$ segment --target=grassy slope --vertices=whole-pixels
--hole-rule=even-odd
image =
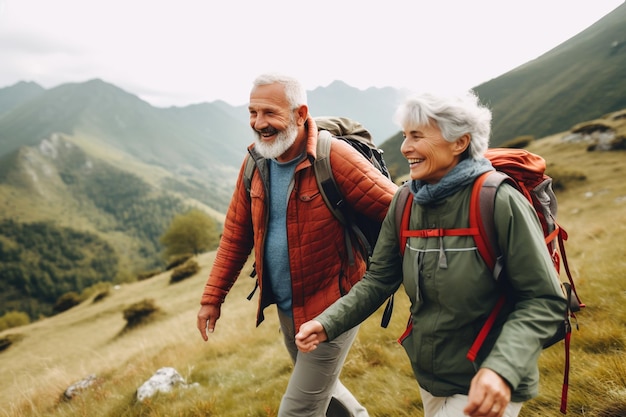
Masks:
[[[290,364],[278,333],[278,323],[272,310],[260,328],[253,327],[257,296],[250,302],[244,298],[252,288],[252,280],[247,278],[248,266],[226,300],[216,331],[207,344],[202,341],[195,326],[199,298],[214,255],[208,252],[199,258],[202,269],[197,276],[170,286],[168,273],[137,283],[123,286],[98,303],[89,301],[60,315],[0,334],[18,333],[24,336],[23,340],[0,354],[0,405],[0,416],[202,416],[274,416],[290,372]],[[601,409],[615,408],[614,416],[626,413],[626,367],[622,361],[626,342],[626,310],[623,306],[626,284],[623,280],[626,214],[625,152],[586,153],[583,145],[565,145],[553,136],[533,144],[531,149],[550,160],[549,169],[563,169],[584,173],[588,179],[559,194],[559,221],[570,234],[567,254],[581,295],[588,306],[579,316],[580,330],[573,333],[569,405],[569,416],[598,416]],[[419,396],[406,356],[395,340],[405,325],[407,306],[406,298],[400,290],[390,328],[380,329],[380,311],[364,323],[344,369],[342,380],[375,416],[422,416]],[[542,379],[541,396],[526,405],[520,416],[558,415],[563,365],[562,343],[545,351],[541,359]],[[134,403],[135,390],[159,368],[172,365],[190,382],[198,382],[200,387],[158,396],[142,404]],[[153,298],[165,313],[157,322],[120,336],[124,323],[122,309],[144,298]],[[69,402],[57,402],[68,385],[92,373],[102,378],[98,387]]]

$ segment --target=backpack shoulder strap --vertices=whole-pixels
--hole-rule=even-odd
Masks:
[[[243,177],[243,181],[246,192],[249,200],[250,198],[250,194],[252,178],[257,167],[255,157],[260,158],[260,154],[259,156],[252,148],[248,153],[246,158]],[[256,263],[254,261],[249,277],[255,279],[255,285],[253,289],[247,297],[248,300],[251,300],[259,286],[259,282],[257,278]]]
[[[412,200],[409,188],[407,183],[405,183],[397,190],[397,199],[394,212],[394,216],[396,223],[396,232],[398,237],[400,253],[402,257],[406,246],[407,236],[401,231],[408,229],[410,215],[412,204]],[[389,324],[394,304],[394,294],[390,294],[381,319],[381,327],[386,328]]]
[[[504,260],[498,244],[494,218],[495,210],[495,197],[498,187],[505,181],[510,183],[517,188],[517,183],[504,173],[496,170],[487,172],[478,177],[474,183],[470,203],[470,212],[469,217],[470,227],[478,227],[479,233],[473,237],[479,253],[492,272],[494,279],[498,280],[504,268]],[[502,295],[494,306],[469,350],[466,356],[471,362],[475,361],[478,353],[506,300],[506,296]]]
[[[330,132],[325,130],[318,131],[317,150],[317,156],[314,162],[314,171],[319,190],[327,206],[333,214],[342,224],[346,225],[346,220],[343,214],[342,210],[344,202],[341,193],[332,173],[332,169],[330,161],[331,144],[332,136]]]
[[[478,235],[474,235],[478,251],[486,263],[493,273],[494,279],[498,280],[503,269],[503,260],[501,252],[498,245],[494,219],[495,208],[495,196],[498,188],[502,182],[506,181],[517,187],[517,184],[507,175],[499,171],[490,171],[483,174],[477,178],[474,184],[470,201],[470,212],[469,217],[470,227],[477,227],[479,231]]]
[[[412,205],[412,200],[408,184],[405,183],[398,191],[398,195],[394,213],[396,224],[400,252],[403,257],[406,245],[407,236],[401,232],[408,229],[411,209]]]
[[[243,180],[246,191],[248,196],[250,196],[252,177],[254,173],[256,166],[255,162],[252,156],[248,153],[244,169],[244,173]]]
[[[259,171],[260,178],[266,190],[269,190],[267,160],[257,151],[255,147],[251,147],[248,151],[245,163],[244,170],[243,180],[246,191],[249,197],[250,193],[252,180],[255,171]]]
[[[364,234],[354,222],[349,221],[343,196],[333,176],[330,159],[332,135],[328,130],[320,130],[318,133],[317,148],[316,150],[317,156],[313,164],[314,173],[319,190],[324,201],[331,212],[344,227],[344,234],[349,262],[352,266],[355,262],[352,249],[352,240],[349,234],[352,232],[363,246],[365,260],[371,254],[372,250]]]

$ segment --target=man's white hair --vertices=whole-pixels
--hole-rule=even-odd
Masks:
[[[284,86],[287,99],[291,107],[295,109],[303,105],[307,105],[307,94],[305,89],[301,83],[296,79],[292,77],[277,73],[265,73],[258,76],[253,83],[254,87],[278,83]]]

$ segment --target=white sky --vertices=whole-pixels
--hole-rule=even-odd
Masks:
[[[625,0],[533,0],[517,1],[495,0],[313,0],[309,1],[281,0],[0,0],[0,89],[20,81],[34,81],[48,89],[67,82],[83,82],[96,77],[113,84],[159,107],[179,106],[221,99],[233,105],[246,104],[253,77],[264,71],[278,71],[299,77],[309,91],[339,79],[358,89],[388,86],[413,90],[460,90],[475,87],[539,56],[579,33],[619,6]]]

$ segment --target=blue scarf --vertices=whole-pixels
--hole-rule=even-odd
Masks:
[[[485,158],[475,159],[468,158],[461,161],[437,183],[433,184],[429,184],[419,180],[411,180],[410,189],[414,197],[414,201],[420,204],[427,204],[440,201],[445,198],[455,193],[466,186],[473,183],[476,177],[483,173],[494,169],[489,160]]]

